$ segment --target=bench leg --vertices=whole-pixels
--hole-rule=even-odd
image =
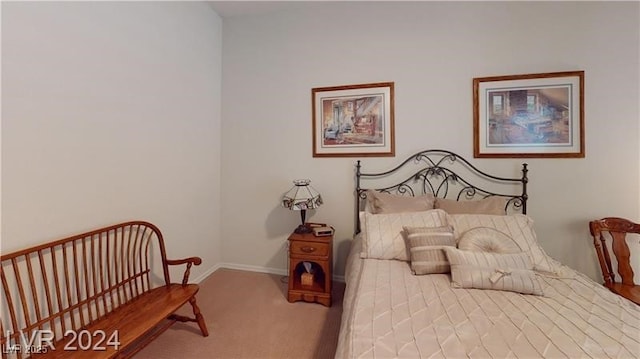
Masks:
[[[201,313],[199,307],[197,306],[195,297],[191,297],[188,302],[191,304],[195,318],[193,318],[177,314],[172,314],[167,318],[175,321],[186,322],[196,322],[201,330],[203,336],[206,337],[209,335],[204,318]]]
[[[192,305],[194,314],[201,331],[203,336],[206,337],[209,335],[204,318],[201,313],[199,308],[196,303],[196,299],[195,296],[189,299],[189,303]]]

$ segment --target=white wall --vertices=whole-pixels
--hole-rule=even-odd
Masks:
[[[223,35],[222,212],[223,261],[241,265],[277,269],[286,269],[285,239],[299,221],[299,215],[279,207],[280,198],[295,178],[310,178],[326,201],[310,218],[336,226],[336,273],[341,275],[353,227],[353,168],[356,158],[311,158],[311,88],[316,87],[386,81],[395,81],[396,157],[364,159],[367,169],[382,169],[417,151],[429,148],[444,148],[472,158],[472,77],[578,70],[585,70],[586,159],[473,159],[480,168],[507,176],[517,175],[521,161],[530,163],[530,191],[529,214],[533,217],[540,243],[551,256],[599,280],[600,276],[587,221],[604,216],[621,216],[640,220],[639,167],[639,3],[559,2],[321,2],[299,4],[275,13],[225,18]]]
[[[201,278],[221,262],[234,266],[283,272],[286,267],[285,240],[300,218],[279,206],[280,198],[295,178],[310,178],[325,198],[325,205],[311,215],[311,220],[328,222],[336,227],[336,272],[341,275],[353,227],[353,158],[314,159],[311,155],[311,91],[313,87],[384,81],[396,82],[396,158],[365,158],[367,169],[381,169],[424,148],[444,148],[472,157],[471,78],[481,76],[574,70],[586,70],[586,159],[530,159],[530,209],[542,245],[552,256],[596,278],[600,278],[586,223],[589,219],[612,215],[639,219],[640,139],[638,100],[639,24],[639,3],[576,3],[302,2],[279,8],[279,12],[225,19],[224,23],[206,4],[191,2],[2,2],[2,251],[8,251],[125,219],[142,218],[158,224],[165,234],[172,258],[200,254],[206,263],[193,271],[193,278]],[[522,159],[478,159],[473,162],[482,168],[506,175],[516,175]]]
[[[220,213],[221,117],[220,113],[222,20],[209,6],[196,2],[2,2],[2,252],[9,251],[120,221],[138,219],[152,221],[163,231],[169,256],[176,259],[196,255],[203,257],[204,264],[192,270],[192,280],[201,277],[220,261]]]

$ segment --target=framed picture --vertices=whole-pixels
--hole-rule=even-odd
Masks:
[[[313,157],[354,157],[377,156],[395,156],[394,125],[394,83],[390,82],[340,86],[312,88],[312,99]]]
[[[584,71],[563,72],[473,78],[474,157],[528,157],[583,158],[585,154],[584,131]]]

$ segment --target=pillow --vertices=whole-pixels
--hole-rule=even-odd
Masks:
[[[448,199],[437,198],[435,202],[435,208],[439,208],[444,210],[450,214],[482,214],[503,215],[507,214],[505,209],[508,198],[492,196],[479,200],[465,200],[459,201]]]
[[[442,226],[440,227],[403,227],[406,243],[409,253],[412,273],[416,275],[432,274],[437,273],[450,273],[450,267],[443,247],[448,246],[455,247],[455,238],[453,234],[453,228],[450,226]]]
[[[525,294],[543,295],[542,288],[533,269],[533,265],[526,253],[499,254],[495,253],[463,251],[452,247],[444,247],[445,251],[451,267],[452,287],[459,288],[487,289],[509,291]]]
[[[498,253],[518,253],[523,251],[513,239],[508,235],[503,232],[493,228],[487,227],[477,227],[468,230],[461,234],[457,247],[462,250]]]
[[[361,253],[362,258],[409,260],[409,256],[402,233],[404,226],[411,227],[437,227],[446,225],[446,213],[441,210],[430,210],[428,211],[380,214],[364,213],[363,249]]]
[[[523,252],[527,254],[534,266],[534,270],[556,273],[558,269],[554,262],[544,251],[540,246],[537,240],[533,227],[533,220],[529,217],[522,214],[506,215],[485,215],[463,214],[447,214],[447,223],[453,226],[457,243],[459,243],[463,234],[471,229],[480,227],[496,229],[511,238]]]
[[[406,196],[381,192],[373,190],[367,190],[367,205],[364,206],[372,212],[376,214],[385,213],[394,213],[409,212],[424,211],[434,209],[435,197],[431,194],[427,194],[419,196]]]

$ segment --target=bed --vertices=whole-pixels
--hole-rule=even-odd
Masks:
[[[413,155],[389,171],[370,173],[363,171],[359,160],[356,166],[356,231],[346,265],[345,276],[346,285],[336,358],[613,358],[637,358],[640,354],[640,307],[608,290],[584,275],[550,258],[537,243],[532,220],[527,214],[528,166],[524,163],[517,177],[500,177],[483,172],[455,153],[442,150],[427,150]],[[429,241],[416,244],[415,238]]]

